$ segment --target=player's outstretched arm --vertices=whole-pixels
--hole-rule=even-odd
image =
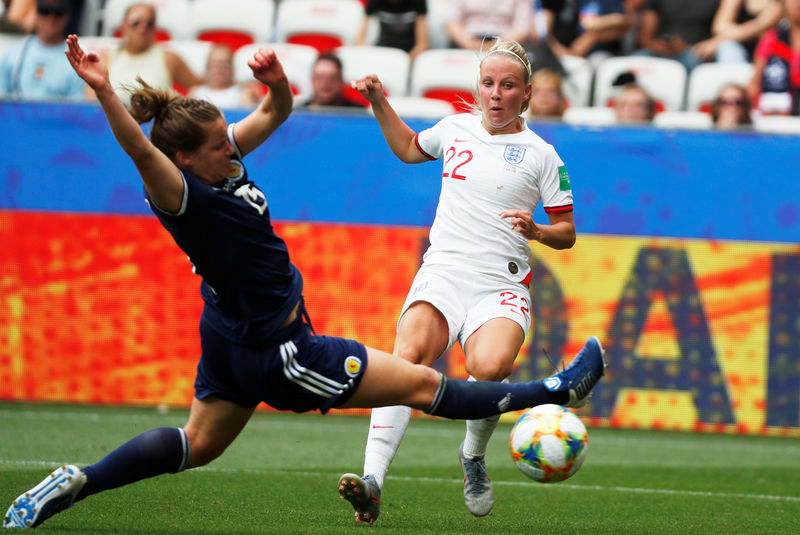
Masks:
[[[248,62],[254,78],[268,87],[268,93],[262,100],[259,106],[246,117],[237,123],[234,134],[236,142],[243,155],[249,153],[263,143],[289,116],[292,110],[293,98],[288,80],[281,64],[273,50],[260,48]]]
[[[155,147],[147,138],[138,123],[130,114],[112,88],[106,67],[97,54],[84,52],[79,45],[77,36],[71,34],[67,39],[67,49],[65,53],[72,67],[94,92],[106,116],[113,133],[119,144],[136,165],[148,194],[158,206],[165,210],[176,212],[179,208],[183,193],[183,182],[179,170],[170,159]]]
[[[351,82],[353,88],[359,91],[370,104],[384,136],[392,152],[402,161],[408,163],[420,163],[430,160],[420,152],[415,143],[415,132],[399,117],[386,98],[383,92],[382,84],[376,75],[372,74]]]

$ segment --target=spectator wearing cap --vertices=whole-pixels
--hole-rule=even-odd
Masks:
[[[76,75],[63,54],[65,49],[64,33],[71,7],[69,0],[37,0],[34,33],[8,48],[0,63],[0,94],[4,98],[31,100],[82,100],[85,93],[83,81]]]

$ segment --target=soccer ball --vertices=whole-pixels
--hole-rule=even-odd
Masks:
[[[513,461],[524,474],[534,480],[545,483],[562,481],[573,475],[582,465],[588,449],[588,433],[582,421],[572,412],[562,406],[553,404],[545,404],[533,408],[524,413],[513,426],[509,441]]]

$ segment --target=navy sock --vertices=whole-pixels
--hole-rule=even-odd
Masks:
[[[130,440],[113,451],[96,463],[81,469],[86,474],[87,482],[77,497],[76,501],[93,494],[125,485],[147,478],[166,473],[175,473],[185,469],[189,456],[189,446],[183,429],[162,427],[150,430]]]
[[[456,380],[442,375],[442,381],[431,406],[425,413],[453,419],[473,419],[484,418],[511,411],[520,410],[547,403],[564,404],[568,402],[569,396],[567,392],[550,392],[541,381],[533,381],[526,383],[508,383]]]

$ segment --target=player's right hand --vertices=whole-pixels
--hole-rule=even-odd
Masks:
[[[377,103],[380,99],[385,98],[385,96],[382,84],[377,75],[371,74],[350,83],[351,87],[355,89],[371,104]]]
[[[92,52],[86,54],[78,43],[78,37],[72,34],[67,37],[67,43],[68,47],[65,53],[71,65],[76,72],[93,90],[97,91],[109,85],[108,70],[98,55]]]

